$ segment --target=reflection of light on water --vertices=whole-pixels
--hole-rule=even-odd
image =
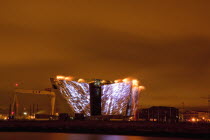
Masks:
[[[152,137],[136,136],[131,136],[115,135],[108,135],[92,134],[66,134],[69,135],[68,138],[69,139],[61,139],[64,140],[81,140],[79,139],[84,140],[184,140],[181,138],[173,138],[169,137],[171,138],[163,137]],[[59,139],[58,136],[57,138]]]
[[[69,140],[184,140],[180,138],[176,138],[158,137],[152,137],[136,136],[132,136],[114,135],[109,135],[91,134],[80,134],[62,133],[50,133],[26,132],[17,132],[19,133],[13,132],[0,132],[1,138],[3,138],[7,140],[14,139],[15,137],[15,140],[24,140],[22,139],[31,140]]]
[[[91,134],[71,134],[68,136],[68,140],[156,140],[154,139],[149,139],[145,137],[139,136],[129,136],[113,135],[107,135]]]
[[[130,139],[126,136],[122,136],[112,135],[100,135],[103,136],[99,139],[102,140],[132,140]],[[135,139],[131,139],[133,140]],[[132,136],[131,135],[131,137],[132,137]]]

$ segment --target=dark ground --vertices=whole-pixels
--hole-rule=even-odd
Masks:
[[[14,121],[1,121],[0,124],[0,131],[15,132],[19,131],[30,132],[53,132],[76,133],[88,133],[103,134],[126,135],[154,136],[176,137],[197,138],[202,138],[206,139],[210,138],[210,124],[204,123],[179,123],[169,124],[146,122],[133,122],[123,121],[119,122],[109,121],[85,121],[80,120],[68,121],[18,121],[12,120]]]

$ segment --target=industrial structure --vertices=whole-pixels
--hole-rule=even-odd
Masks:
[[[55,78],[51,78],[52,88],[53,86],[53,91],[57,94],[61,94],[66,101],[69,105],[69,107],[73,113],[81,113],[87,116],[111,115],[134,116],[136,111],[138,107],[139,99],[139,93],[144,87],[138,85],[138,81],[134,79],[134,80],[125,79],[121,80],[117,80],[113,82],[104,80],[96,79],[87,82],[83,79],[78,79],[77,81],[73,81],[71,77],[58,76]]]
[[[39,90],[33,90],[19,89],[15,89],[14,99],[13,102],[11,112],[12,112],[11,116],[12,115],[18,114],[18,108],[17,101],[18,99],[17,94],[27,94],[42,95],[50,95],[51,99],[51,115],[54,115],[55,101],[55,97],[56,97],[54,92],[50,91],[42,90],[43,91]],[[33,115],[35,115],[34,113]]]

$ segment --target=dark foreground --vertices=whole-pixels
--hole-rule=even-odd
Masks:
[[[101,134],[124,135],[133,135],[146,136],[175,137],[198,138],[204,138],[208,139],[210,136],[210,124],[187,123],[169,124],[154,123],[146,122],[122,122],[100,121],[83,121],[75,120],[73,121],[1,121],[0,124],[0,131],[9,132],[13,131],[14,132],[53,132],[76,133],[84,133]]]
[[[90,134],[72,133],[57,133],[33,132],[0,132],[0,139],[3,140],[198,140],[200,139],[185,138],[181,138],[163,137],[159,137],[141,136],[137,136],[119,135],[112,135],[94,134]]]
[[[112,135],[94,134],[90,134],[72,133],[56,133],[50,132],[52,133],[38,132],[0,132],[0,136],[1,140],[197,140],[199,139],[185,138],[181,138],[163,137],[159,137],[141,136],[137,136],[119,135]]]

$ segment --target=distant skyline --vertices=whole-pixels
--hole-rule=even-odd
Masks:
[[[11,102],[15,83],[19,83],[21,88],[28,89],[43,89],[51,87],[49,78],[58,75],[68,75],[80,78],[95,78],[112,80],[129,77],[137,78],[147,89],[141,93],[141,103],[142,107],[155,106],[168,106],[181,107],[183,101],[186,107],[198,107],[205,109],[207,108],[207,99],[202,99],[209,96],[210,90],[209,86],[210,80],[210,17],[209,0],[184,0],[180,1],[174,0],[143,0],[139,1],[135,0],[106,1],[84,0],[77,1],[71,0],[64,0],[60,1],[52,0],[37,0],[25,1],[21,0],[15,1],[8,0],[0,3],[0,45],[1,49],[0,62],[0,74],[1,78],[0,83],[0,108],[7,108]],[[22,97],[25,103],[39,102],[43,104],[43,108],[47,108],[48,104],[45,100],[49,97]]]

